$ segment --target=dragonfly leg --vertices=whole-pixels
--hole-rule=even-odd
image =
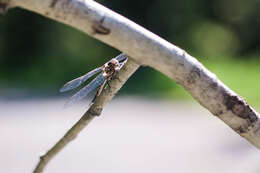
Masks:
[[[120,82],[122,82],[118,76],[117,77],[118,71],[116,71],[113,75],[111,79],[113,80],[116,79]]]
[[[101,93],[105,85],[106,81],[104,81],[100,86],[98,89],[98,90],[95,95],[92,101],[91,102],[92,104]]]
[[[92,100],[90,106],[93,102],[94,104],[94,102],[98,96],[97,97],[97,92]]]
[[[109,89],[111,88],[110,84],[110,80],[107,81],[107,87],[108,85]]]
[[[110,89],[111,88],[110,84],[111,80],[117,79],[117,81],[118,79],[120,83],[122,81],[120,79],[117,75],[118,72],[116,72],[112,75],[114,76],[110,76],[112,77],[107,80],[107,85],[109,88]]]

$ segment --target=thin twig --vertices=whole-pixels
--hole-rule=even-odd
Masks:
[[[62,138],[48,151],[44,155],[40,157],[40,160],[35,169],[33,172],[36,173],[41,173],[51,159],[58,153],[69,143],[74,139],[77,137],[77,136],[95,117],[100,115],[105,104],[109,102],[113,97],[116,93],[123,85],[132,74],[136,71],[139,66],[134,62],[132,60],[128,60],[117,75],[118,80],[116,79],[111,81],[110,86],[111,87],[108,87],[102,92],[100,96],[98,96],[94,102],[86,112],[80,119]]]

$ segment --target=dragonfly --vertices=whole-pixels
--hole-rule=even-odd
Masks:
[[[97,92],[92,102],[93,103],[96,98],[100,95],[106,83],[109,85],[109,81],[115,77],[115,76],[120,70],[127,60],[127,56],[123,53],[112,59],[103,65],[103,66],[96,68],[82,76],[81,76],[66,83],[60,90],[60,92],[63,92],[68,91],[74,89],[78,87],[94,75],[98,73],[102,72],[101,74],[97,75],[98,76],[91,81],[91,82],[81,89],[71,97],[65,105],[66,106],[67,106],[71,105],[87,96],[90,92],[99,87]]]

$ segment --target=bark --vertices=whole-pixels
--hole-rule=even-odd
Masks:
[[[32,11],[74,27],[98,39],[103,42],[112,46],[127,54],[135,61],[140,64],[149,66],[165,74],[184,87],[198,102],[212,113],[222,120],[240,135],[245,138],[260,149],[260,123],[258,113],[252,108],[239,96],[222,83],[214,74],[209,71],[193,57],[188,54],[183,50],[177,47],[156,35],[118,14],[91,0],[8,0],[0,0],[6,3],[8,7],[17,6]]]

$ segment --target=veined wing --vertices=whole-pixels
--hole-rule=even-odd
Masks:
[[[116,57],[115,57],[118,61],[122,61],[126,59],[128,57],[123,53],[121,53],[121,54]]]
[[[70,105],[82,99],[89,93],[96,88],[105,82],[105,78],[102,72],[102,74],[99,75],[94,79],[86,86],[80,90],[70,98],[70,99],[66,104],[66,106]]]
[[[97,73],[98,73],[102,71],[103,67],[98,67],[100,68],[97,68],[91,71],[86,74],[71,81],[70,81],[63,86],[60,90],[60,92],[64,92],[70,90],[71,90],[77,87],[83,83],[91,77]]]

